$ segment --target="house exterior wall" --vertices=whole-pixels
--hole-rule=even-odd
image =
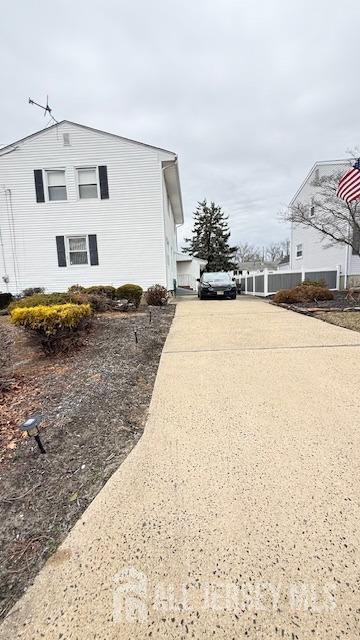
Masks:
[[[292,225],[291,231],[290,254],[290,267],[292,270],[326,268],[340,266],[342,276],[340,281],[343,286],[346,272],[350,277],[360,273],[360,260],[359,256],[353,256],[351,248],[347,249],[345,245],[337,244],[332,246],[328,246],[327,238],[315,230],[299,225]],[[316,189],[312,184],[315,178],[315,173],[317,170],[319,177],[334,173],[343,172],[349,165],[349,161],[338,161],[340,162],[322,163],[317,163],[292,201],[293,205],[300,203],[304,204],[308,204],[310,212],[311,199],[316,193]],[[302,256],[298,258],[296,254],[298,245],[302,245]]]
[[[173,263],[168,276],[166,267],[164,217],[171,216],[163,211],[164,190],[161,161],[175,159],[173,154],[65,122],[16,144],[17,149],[0,157],[0,276],[9,276],[8,290],[16,294],[26,287],[43,286],[49,291],[63,291],[73,284],[88,286],[98,284],[110,284],[117,286],[131,281],[145,288],[155,283],[168,286],[174,270]],[[96,234],[98,250],[99,264],[59,267],[55,236]],[[66,169],[67,201],[36,202],[33,173],[35,169]],[[109,199],[79,199],[76,167],[107,165]],[[64,146],[63,133],[69,134],[70,146]],[[174,231],[167,233],[174,246]]]
[[[164,227],[165,237],[165,250],[166,272],[166,285],[168,290],[173,290],[174,286],[174,282],[177,278],[176,258],[177,246],[177,231],[171,204],[167,191],[164,176],[162,176],[163,202]]]
[[[197,291],[198,286],[197,281],[201,274],[201,269],[205,269],[206,261],[201,261],[194,258],[185,261],[179,260],[177,262],[177,282],[178,286],[189,287],[195,291]]]

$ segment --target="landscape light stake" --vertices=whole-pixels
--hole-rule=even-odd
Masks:
[[[134,329],[135,343],[138,344],[138,342],[137,329]]]
[[[149,324],[151,324],[152,320],[152,313],[150,309],[149,311]]]
[[[38,426],[42,420],[42,416],[40,414],[36,414],[26,419],[20,426],[20,429],[28,434],[29,437],[34,437],[35,441],[36,441],[40,451],[43,454],[47,453],[41,441],[39,434],[39,430]]]

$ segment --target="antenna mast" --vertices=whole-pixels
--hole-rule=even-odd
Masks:
[[[58,124],[58,122],[52,114],[52,110],[49,106],[48,101],[48,96],[46,96],[46,106],[44,106],[38,103],[37,102],[30,98],[28,100],[29,104],[37,106],[44,111],[44,117],[45,117],[47,113],[50,117],[54,122],[54,123]]]

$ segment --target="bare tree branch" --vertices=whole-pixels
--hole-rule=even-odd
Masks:
[[[281,218],[287,222],[315,230],[320,233],[327,247],[341,244],[350,246],[355,254],[360,254],[360,220],[359,205],[357,201],[348,204],[336,196],[337,186],[343,172],[337,173],[320,178],[312,183],[315,193],[310,203],[298,202],[281,214]]]

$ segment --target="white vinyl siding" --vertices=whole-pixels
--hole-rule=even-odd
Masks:
[[[97,167],[88,167],[86,168],[77,168],[78,181],[79,197],[81,199],[89,199],[98,197],[98,190]]]
[[[292,225],[291,234],[291,253],[289,269],[298,269],[300,265],[303,269],[310,269],[333,268],[339,264],[343,273],[344,270],[346,250],[345,246],[339,244],[330,246],[322,234],[314,229],[300,225]],[[318,182],[323,176],[333,173],[344,172],[349,165],[347,161],[342,162],[326,163],[320,163],[314,167],[292,200],[292,205],[302,204],[307,205],[310,217],[311,215],[311,205],[314,204],[314,213],[316,216],[316,206],[314,203],[318,197],[318,192],[314,184]],[[297,257],[297,245],[303,244],[303,254],[301,258]]]
[[[49,201],[67,200],[66,180],[65,175],[65,170],[48,170],[44,173],[46,173],[48,196]]]
[[[0,157],[0,213],[10,207],[10,191],[14,217],[0,219],[2,237],[5,249],[5,270],[0,250],[0,282],[5,273],[9,276],[9,290],[14,293],[31,286],[43,286],[48,291],[65,291],[73,284],[88,286],[99,284],[121,285],[129,282],[138,284],[145,289],[156,283],[167,286],[175,275],[166,275],[164,216],[161,161],[175,159],[173,154],[93,131],[71,123],[65,122],[17,144],[17,150]],[[69,237],[84,236],[84,230],[87,235],[96,234],[100,265],[86,264],[59,268],[55,236]],[[106,165],[111,198],[107,199],[95,198],[79,199],[77,168],[97,167]],[[65,169],[67,201],[48,202],[46,170]],[[40,207],[35,198],[34,169],[43,168],[45,201]],[[63,133],[69,133],[71,146],[63,147]],[[174,224],[172,220],[171,227],[171,251],[176,241],[174,237]],[[13,236],[15,240],[16,261],[14,257]]]

